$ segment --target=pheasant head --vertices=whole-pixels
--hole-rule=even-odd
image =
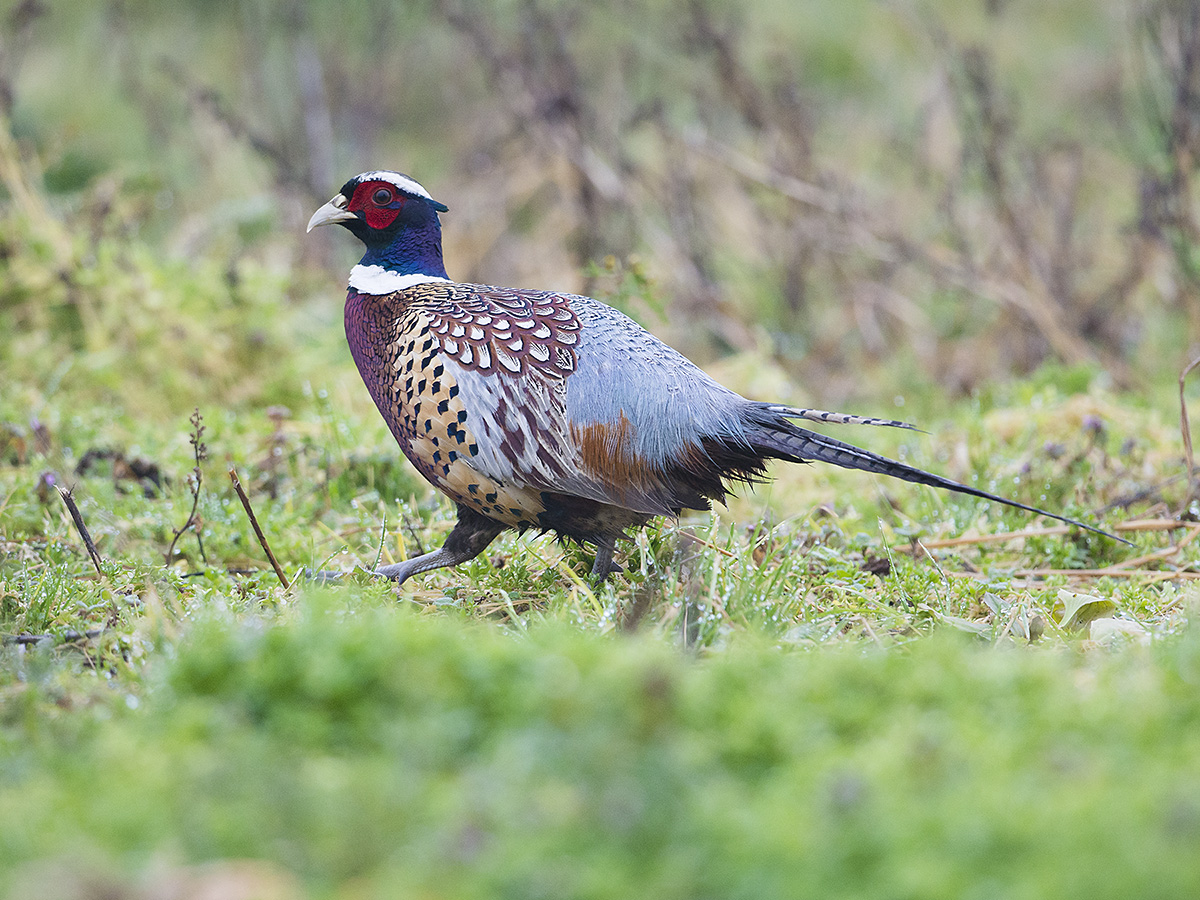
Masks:
[[[441,231],[438,213],[448,211],[447,207],[434,199],[419,183],[403,174],[389,171],[374,171],[361,174],[347,181],[338,194],[314,213],[308,224],[308,232],[320,225],[337,223],[345,227],[364,243],[366,251],[357,269],[360,280],[375,277],[388,281],[400,277],[447,278],[442,256]]]

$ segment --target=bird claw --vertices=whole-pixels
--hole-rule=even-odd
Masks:
[[[413,573],[414,566],[412,564],[412,560],[406,560],[399,563],[383,566],[375,570],[371,574],[376,577],[380,577],[401,584]]]

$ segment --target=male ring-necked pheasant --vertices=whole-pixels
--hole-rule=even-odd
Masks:
[[[403,452],[426,479],[457,503],[458,522],[441,549],[378,569],[378,574],[401,582],[417,573],[472,560],[505,528],[548,530],[596,547],[593,575],[600,579],[621,568],[612,561],[616,540],[657,516],[677,515],[684,509],[708,509],[726,496],[731,483],[760,481],[769,459],[826,462],[988,499],[1106,534],[1083,523],[952,481],[799,427],[792,420],[908,427],[904,423],[751,401],[724,387],[622,313],[592,298],[548,291],[517,290],[451,281],[443,264],[439,213],[448,210],[413,179],[393,171],[372,171],[354,177],[309,220],[308,229],[333,222],[344,226],[366,244],[366,253],[350,274],[344,320],[349,346],[363,380]]]

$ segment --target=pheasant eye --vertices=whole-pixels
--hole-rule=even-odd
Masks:
[[[376,190],[372,197],[374,203],[381,206],[390,203],[392,199],[392,194],[389,190],[381,188],[381,189]]]

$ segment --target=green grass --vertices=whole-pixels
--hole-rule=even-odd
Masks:
[[[19,872],[29,860],[57,859],[70,871],[116,860],[125,871],[223,858],[259,858],[295,875],[317,896],[696,897],[839,896],[924,898],[1190,896],[1199,888],[1200,782],[1194,768],[1200,707],[1194,685],[1200,654],[1194,635],[1114,656],[990,647],[948,632],[890,649],[848,645],[818,653],[788,653],[757,635],[740,633],[725,652],[685,656],[651,636],[604,641],[537,614],[518,640],[461,612],[434,613],[395,603],[389,591],[374,586],[305,594],[279,609],[243,615],[215,607],[198,614],[181,641],[149,629],[136,640],[159,656],[138,687],[114,685],[83,700],[62,686],[62,666],[49,650],[8,661],[2,730],[0,869]]]
[[[587,580],[590,553],[543,537],[504,535],[478,560],[395,587],[356,574],[335,587],[279,586],[225,474],[235,464],[284,569],[366,567],[436,545],[453,525],[453,510],[404,464],[359,383],[328,313],[254,297],[242,311],[274,349],[266,370],[258,343],[237,338],[233,321],[207,315],[216,275],[132,256],[126,278],[160,283],[183,321],[207,322],[204,378],[170,381],[144,405],[146,372],[173,365],[175,346],[118,278],[78,288],[98,308],[123,298],[135,306],[8,349],[20,378],[0,399],[0,803],[0,869],[17,897],[46,897],[82,884],[154,891],[181,879],[228,879],[282,896],[742,897],[1187,896],[1197,891],[1200,784],[1194,772],[1199,646],[1186,621],[1198,594],[1186,584],[1152,582],[1152,571],[1196,566],[1195,545],[1129,579],[1026,578],[1028,569],[1095,569],[1168,547],[1169,532],[1132,533],[1133,549],[1084,533],[959,546],[914,556],[912,541],[1027,529],[1028,514],[826,467],[776,467],[777,481],[711,515],[655,524],[622,547],[627,572],[599,589]],[[1104,392],[1091,372],[1053,372],[940,411],[930,435],[856,431],[869,446],[1003,493],[1109,526],[1179,498],[1170,488],[1099,518],[1089,511],[1161,483],[1178,456],[1169,405]],[[193,506],[190,406],[200,405],[204,426],[197,534],[185,530],[165,556]],[[47,472],[72,489],[104,561],[97,576]],[[131,316],[152,322],[113,361],[106,335]],[[752,392],[770,368],[742,359],[721,375]],[[79,342],[57,372],[44,366],[66,339]],[[49,635],[37,644],[12,643],[16,635]],[[90,450],[109,452],[80,472]]]

